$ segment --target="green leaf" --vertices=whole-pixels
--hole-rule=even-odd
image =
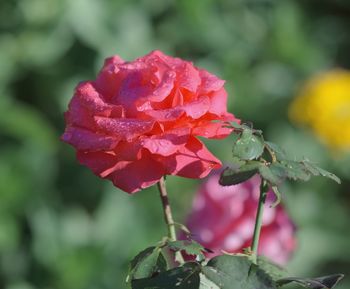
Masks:
[[[246,164],[246,161],[236,157],[233,157],[231,160],[231,167],[237,169],[241,167],[242,165]]]
[[[236,143],[239,139],[241,134],[239,133],[240,134],[235,133],[231,134],[231,135],[233,143]]]
[[[198,256],[200,260],[204,260],[205,258],[204,254],[202,253],[207,250],[201,245],[197,242],[193,240],[180,240],[178,241],[171,241],[167,243],[167,247],[172,250],[175,251],[183,251],[187,253],[185,254]]]
[[[198,288],[203,289],[220,289],[220,287],[218,286],[210,280],[202,273],[200,273],[200,287]]]
[[[294,180],[308,181],[312,175],[316,176],[321,175],[340,183],[340,179],[335,175],[321,168],[320,168],[306,160],[301,161],[283,160],[284,161],[275,162],[267,166],[263,166],[259,167],[259,172],[262,177],[273,185],[277,185],[281,183],[286,178]]]
[[[278,286],[282,286],[290,283],[293,282],[297,283],[306,288],[319,289],[331,289],[335,287],[335,285],[345,276],[342,274],[333,274],[335,275],[331,275],[315,278],[306,278],[290,277],[277,280],[277,282]]]
[[[256,265],[251,262],[247,257],[224,255],[215,257],[208,262],[207,266],[202,268],[202,272],[206,277],[220,288],[223,289],[262,289],[275,289],[276,287],[274,282],[271,277]]]
[[[260,176],[271,184],[274,185],[278,185],[282,183],[284,176],[284,170],[280,171],[276,170],[276,169],[272,171],[269,166],[263,165],[259,167],[259,172]]]
[[[166,261],[162,253],[160,248],[156,247],[149,247],[141,252],[130,262],[130,266],[129,273],[127,278],[127,282],[130,283],[133,279],[137,279],[149,277],[156,273],[162,272],[166,270],[167,266]]]
[[[280,161],[282,162],[278,162],[271,164],[270,169],[274,174],[278,174],[282,177],[284,178],[288,178],[294,180],[299,180],[306,181],[310,179],[310,174],[306,171],[305,167],[302,163],[295,161]]]
[[[236,122],[232,122],[229,124],[231,124],[233,128],[238,129],[239,129],[243,130],[247,128],[247,126],[243,124],[240,124]]]
[[[226,168],[221,174],[219,182],[221,185],[226,186],[235,185],[243,182],[249,179],[253,176],[258,172],[258,169],[261,165],[261,163],[257,161],[251,161],[247,163],[242,165],[238,168]]]
[[[315,176],[319,176],[320,175],[328,178],[331,179],[339,184],[341,183],[341,180],[334,174],[323,169],[319,167],[307,160],[303,160],[301,163],[303,164],[306,170],[310,173]]]
[[[310,174],[306,171],[304,167],[301,163],[294,161],[282,161],[280,162],[275,162],[268,166],[263,166],[259,168],[259,172],[263,178],[269,182],[273,185],[279,185],[283,180],[287,178],[295,180],[301,180],[306,181],[310,179]]]
[[[279,279],[283,278],[287,276],[287,272],[285,269],[278,265],[273,262],[264,256],[259,256],[258,259],[258,266],[263,270],[275,281]]]
[[[250,130],[255,134],[261,135],[262,133],[262,131],[260,130],[253,129],[253,124],[250,122],[243,122],[240,124],[236,122],[230,122],[231,126],[237,130],[242,130],[240,131],[246,130]]]
[[[257,170],[238,172],[234,170],[227,168],[222,173],[220,177],[219,184],[223,186],[229,186],[238,184],[248,180],[249,179],[254,176],[257,172]]]
[[[132,289],[198,289],[200,284],[200,264],[193,262],[187,262],[183,266],[174,268],[170,270],[161,273],[156,276],[149,278],[138,279],[132,280]]]
[[[274,152],[278,160],[284,160],[289,159],[285,150],[278,145],[272,142],[265,141],[265,145],[269,147],[268,148]]]
[[[304,166],[300,162],[292,161],[283,161],[280,163],[276,163],[272,164],[270,168],[272,171],[278,168],[279,169],[284,169],[285,175],[286,177],[290,179],[297,180],[308,181],[310,178],[310,174],[306,171]]]
[[[234,143],[233,150],[233,156],[241,159],[248,160],[252,160],[257,158],[261,156],[264,150],[264,145],[260,137],[254,136],[252,130],[248,129],[244,129],[242,133],[240,138]]]

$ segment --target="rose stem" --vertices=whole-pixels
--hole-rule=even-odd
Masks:
[[[163,210],[165,222],[167,226],[168,230],[168,236],[171,241],[177,241],[175,226],[170,205],[166,188],[165,179],[163,176],[157,184],[159,190],[162,203]],[[181,264],[185,263],[182,255],[180,251],[175,252],[175,259]]]
[[[254,263],[257,264],[258,247],[262,224],[263,217],[264,205],[266,200],[267,192],[267,185],[265,180],[261,180],[259,201],[257,211],[253,236],[251,247],[251,253],[253,260]]]

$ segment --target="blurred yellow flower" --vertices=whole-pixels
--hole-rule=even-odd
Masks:
[[[297,123],[309,126],[322,141],[331,148],[337,150],[350,150],[350,71],[339,69],[335,69],[316,76],[308,81],[294,101],[290,104],[289,113],[291,120]]]

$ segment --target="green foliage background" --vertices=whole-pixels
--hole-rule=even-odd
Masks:
[[[286,184],[283,190],[286,204],[298,227],[299,247],[288,268],[295,275],[310,276],[340,272],[348,276],[338,288],[343,289],[350,287],[350,233],[349,229],[350,195],[350,155],[337,156],[331,153],[308,131],[292,126],[287,117],[287,108],[302,83],[310,76],[319,71],[338,66],[350,68],[350,3],[346,0],[301,0],[297,1],[249,0],[98,0],[7,0],[0,3],[0,288],[13,289],[42,289],[123,288],[128,262],[137,252],[159,240],[165,233],[157,192],[152,188],[132,196],[117,190],[107,182],[94,177],[89,170],[76,164],[73,148],[58,141],[64,128],[63,115],[75,85],[82,80],[94,78],[105,57],[118,53],[125,59],[133,59],[155,49],[190,60],[227,80],[230,110],[240,118],[253,121],[258,128],[264,129],[267,138],[284,146],[298,155],[304,155],[337,174],[344,180],[341,187],[325,179],[318,178],[306,184]],[[169,177],[169,189],[177,220],[184,221],[198,181]],[[208,142],[208,146],[225,162],[230,160],[230,140]]]

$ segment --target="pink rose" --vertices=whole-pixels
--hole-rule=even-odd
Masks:
[[[232,253],[241,252],[243,248],[250,247],[254,228],[256,212],[258,202],[260,185],[260,180],[259,176],[255,176],[246,182],[236,185],[224,187],[218,184],[219,173],[217,172],[209,177],[206,182],[202,185],[194,199],[193,208],[188,220],[188,226],[197,241],[214,252],[211,257],[222,253],[221,250]],[[295,248],[296,244],[295,233],[295,226],[281,205],[274,208],[268,207],[274,200],[273,193],[269,191],[263,217],[263,224],[259,246],[259,254],[264,255],[279,264],[283,265],[287,262]]]
[[[158,50],[128,63],[117,56],[107,59],[96,80],[83,82],[78,85],[65,115],[67,128],[61,139],[77,148],[77,157],[80,162],[88,167],[97,175],[111,180],[116,186],[130,194],[157,183],[163,175],[176,175],[191,178],[203,178],[214,168],[220,168],[221,162],[211,154],[197,136],[209,138],[222,138],[230,134],[230,129],[222,128],[222,122],[235,120],[234,116],[226,111],[227,94],[224,88],[224,81],[204,70],[194,67],[192,63],[165,55]]]

